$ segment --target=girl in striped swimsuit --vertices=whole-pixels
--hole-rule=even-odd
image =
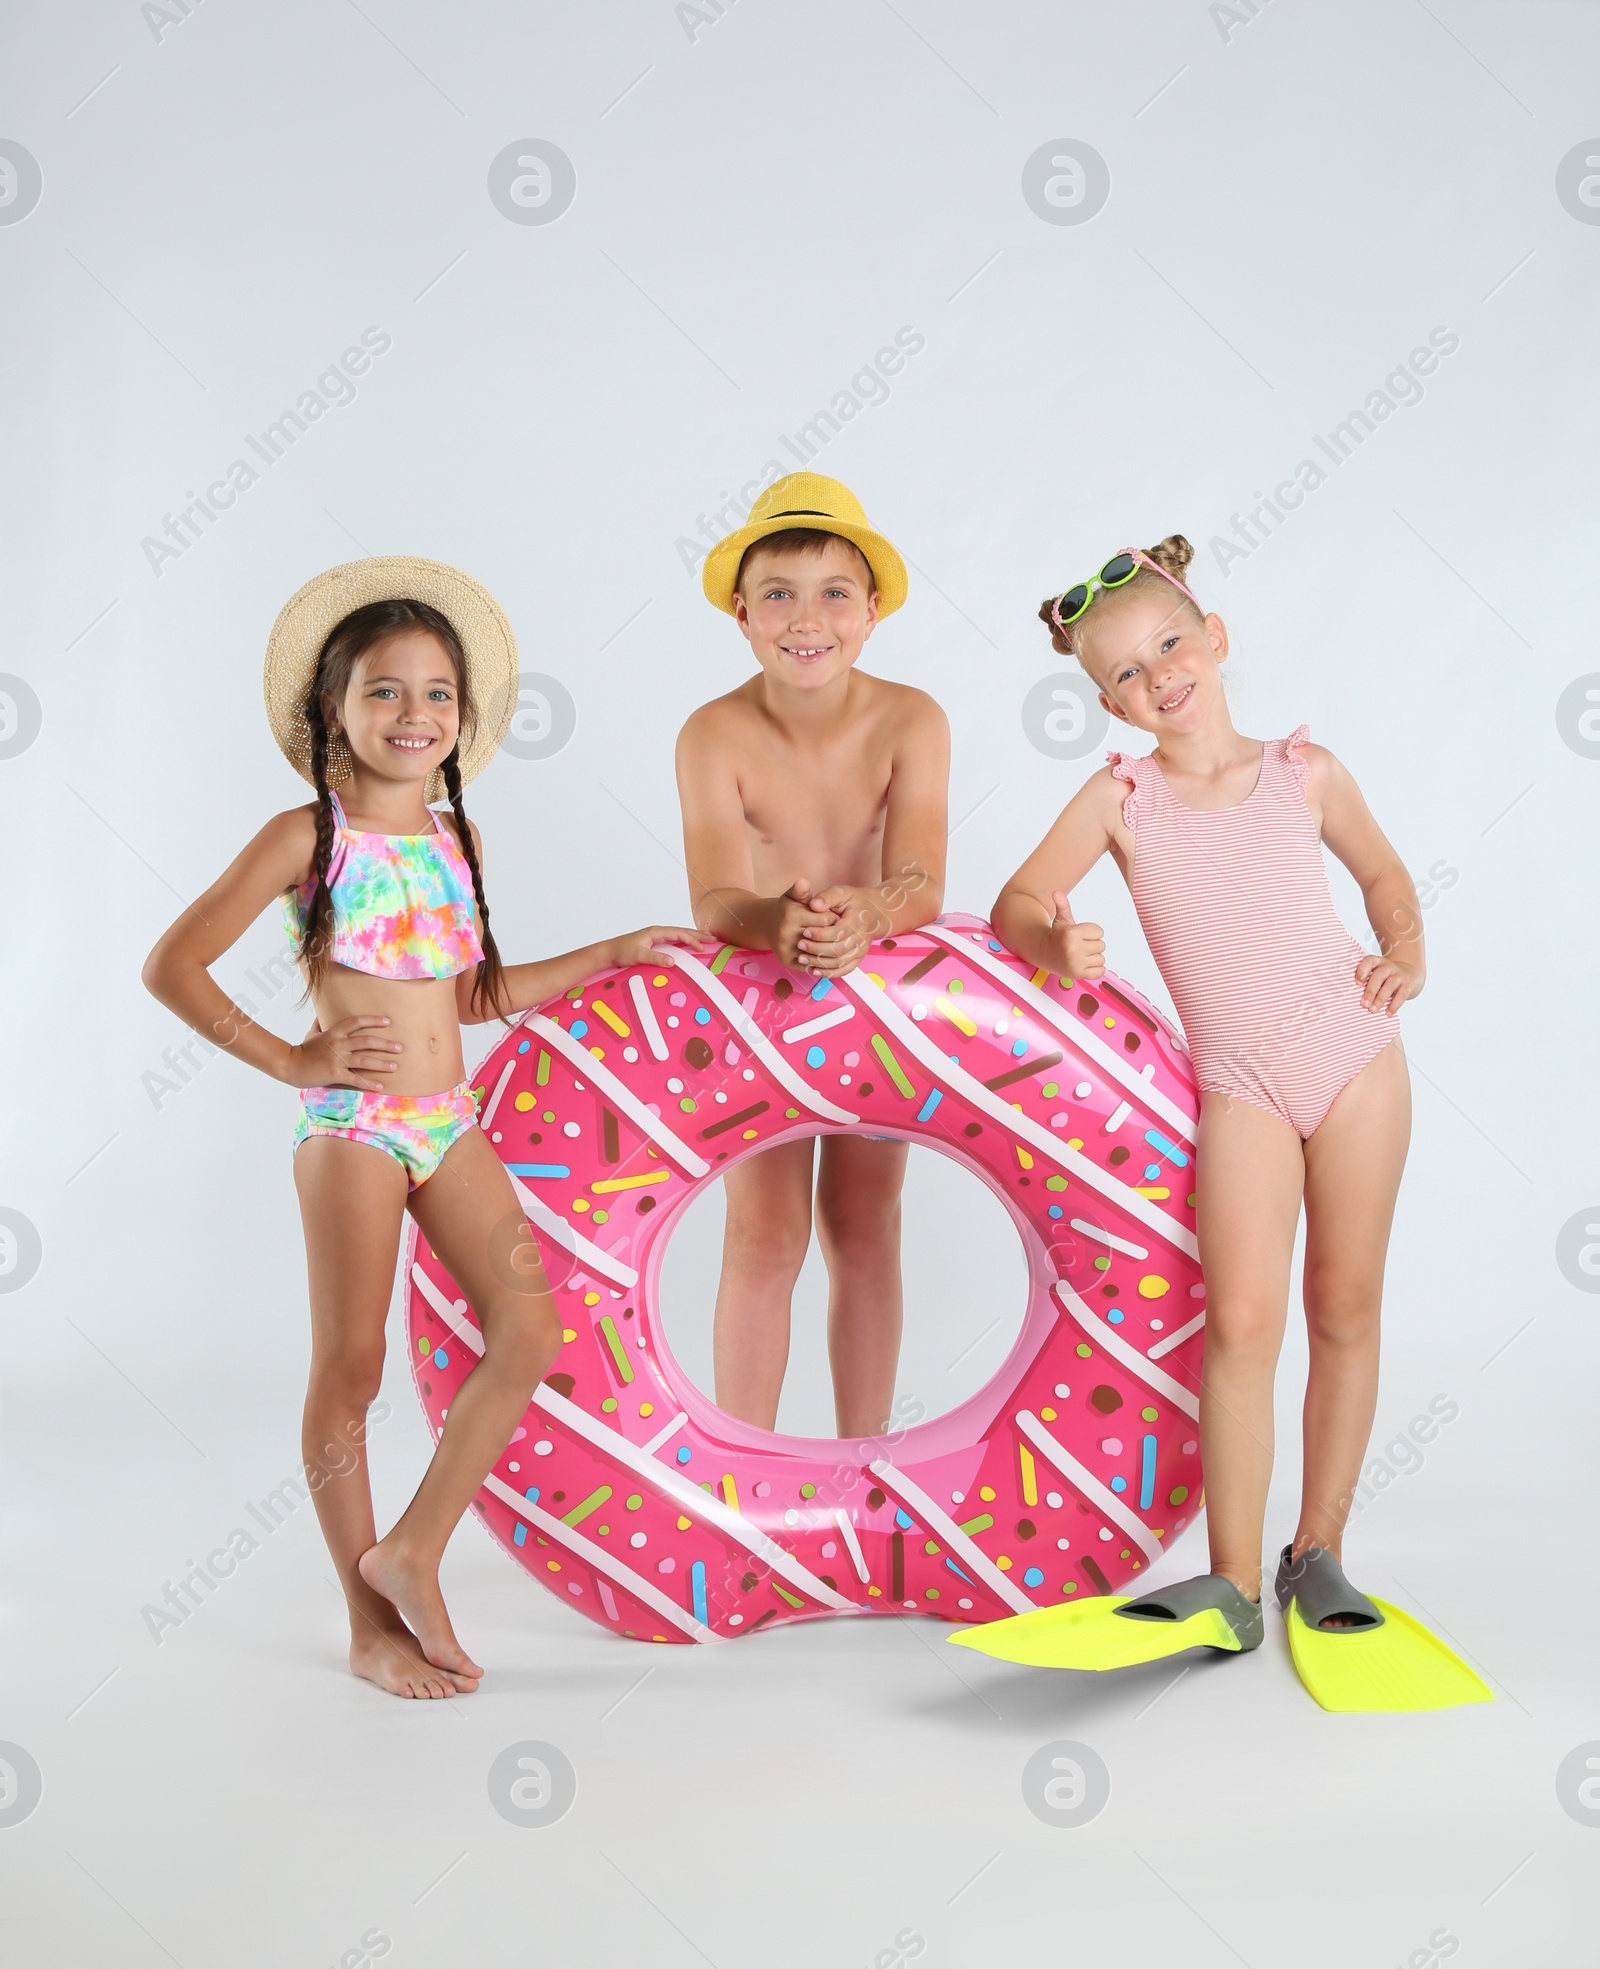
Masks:
[[[1206,1474],[1211,1577],[1168,1593],[1151,1618],[1215,1605],[1245,1648],[1259,1644],[1262,1528],[1272,1462],[1274,1373],[1285,1324],[1292,1249],[1303,1199],[1307,1217],[1303,1292],[1310,1340],[1301,1514],[1284,1566],[1318,1553],[1335,1563],[1375,1411],[1382,1279],[1393,1208],[1410,1136],[1409,1084],[1396,1013],[1424,984],[1423,944],[1415,888],[1347,770],[1300,727],[1289,739],[1251,740],[1234,730],[1221,684],[1229,638],[1221,618],[1203,611],[1183,581],[1193,549],[1178,535],[1145,552],[1130,549],[1041,609],[1057,651],[1077,657],[1114,720],[1157,737],[1149,756],[1117,752],[1079,791],[994,905],[995,932],[1026,962],[1089,981],[1105,969],[1101,927],[1074,919],[1068,894],[1104,852],[1118,863],[1188,1038],[1202,1095],[1197,1228],[1209,1291],[1200,1437]],[[1322,851],[1324,841],[1359,882],[1380,955],[1366,955],[1334,911]]]

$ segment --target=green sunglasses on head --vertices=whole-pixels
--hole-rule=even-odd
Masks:
[[[1087,613],[1097,591],[1114,589],[1128,583],[1141,566],[1147,566],[1173,585],[1198,609],[1200,605],[1187,587],[1142,550],[1131,548],[1122,550],[1104,564],[1097,575],[1068,589],[1051,603],[1051,617],[1058,630],[1065,634],[1068,627]]]

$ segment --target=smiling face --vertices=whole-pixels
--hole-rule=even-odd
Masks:
[[[1111,715],[1136,728],[1163,736],[1193,733],[1201,729],[1223,702],[1220,667],[1228,652],[1227,632],[1221,618],[1213,613],[1202,618],[1175,593],[1152,589],[1099,596],[1081,625],[1075,638],[1081,663],[1101,689],[1101,701]]]
[[[751,547],[735,597],[735,615],[768,679],[792,688],[816,691],[845,676],[856,661],[878,618],[878,597],[867,562],[858,549],[838,536],[823,536],[817,550]]]
[[[408,626],[372,645],[357,661],[336,716],[359,763],[383,778],[422,784],[456,746],[460,723],[459,682],[450,653],[431,630]]]

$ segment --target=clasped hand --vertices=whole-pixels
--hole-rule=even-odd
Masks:
[[[785,964],[827,977],[841,976],[854,969],[875,937],[885,934],[890,924],[876,890],[837,885],[816,893],[802,876],[779,901],[772,948]]]

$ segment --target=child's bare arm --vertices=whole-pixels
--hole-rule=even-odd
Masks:
[[[458,1019],[462,1025],[485,1023],[498,1017],[529,1010],[607,970],[655,960],[670,965],[671,957],[655,951],[657,945],[687,945],[700,950],[707,941],[698,930],[657,924],[546,959],[503,967],[503,1003],[497,1007],[473,998],[478,968],[472,967],[457,976],[455,994]],[[481,875],[484,870],[482,839],[476,824],[468,821]],[[481,914],[474,908],[474,919],[481,940]]]
[[[670,951],[660,946],[687,946],[700,952],[709,941],[698,929],[657,925],[617,936],[551,958],[505,967],[506,1000],[500,1010],[512,1014],[532,1009],[603,972],[649,962],[670,966],[673,960]],[[470,970],[457,979],[457,1009],[462,1025],[488,1022],[500,1014],[486,1004],[480,1011],[472,1002],[470,982],[476,973]]]
[[[789,966],[800,963],[799,938],[803,929],[831,924],[832,916],[806,902],[807,885],[797,882],[789,893],[774,897],[757,895],[743,804],[731,752],[718,738],[715,705],[693,715],[680,733],[676,754],[676,770],[683,821],[685,855],[694,921],[709,937],[748,948],[773,950]]]
[[[147,958],[141,978],[155,997],[207,1040],[274,1078],[292,1085],[344,1084],[382,1092],[383,1080],[372,1076],[392,1070],[400,1047],[378,1033],[390,1021],[380,1017],[348,1018],[321,1033],[316,1026],[298,1046],[261,1027],[216,984],[208,970],[285,890],[305,877],[314,853],[315,822],[303,808],[275,816],[244,849],[222,876],[171,925]]]
[[[907,691],[903,728],[896,744],[888,795],[882,850],[883,881],[870,885],[835,885],[810,899],[816,908],[830,911],[831,920],[823,927],[804,930],[799,949],[823,975],[838,975],[854,967],[871,941],[913,929],[937,916],[943,903],[948,840],[949,727],[941,707],[924,693]]]
[[[1418,995],[1425,984],[1426,964],[1420,908],[1415,888],[1401,858],[1377,824],[1351,774],[1327,748],[1308,744],[1304,749],[1311,773],[1306,796],[1314,816],[1320,816],[1322,839],[1360,885],[1368,918],[1383,954],[1362,959],[1355,972],[1365,986],[1364,1003],[1394,1015],[1405,1000]]]
[[[1113,843],[1123,793],[1108,769],[1094,774],[1062,812],[1040,845],[1006,884],[994,905],[991,919],[997,935],[1009,949],[1037,967],[1075,978],[1095,979],[1104,971],[1104,940],[1100,925],[1073,920],[1069,893]]]

